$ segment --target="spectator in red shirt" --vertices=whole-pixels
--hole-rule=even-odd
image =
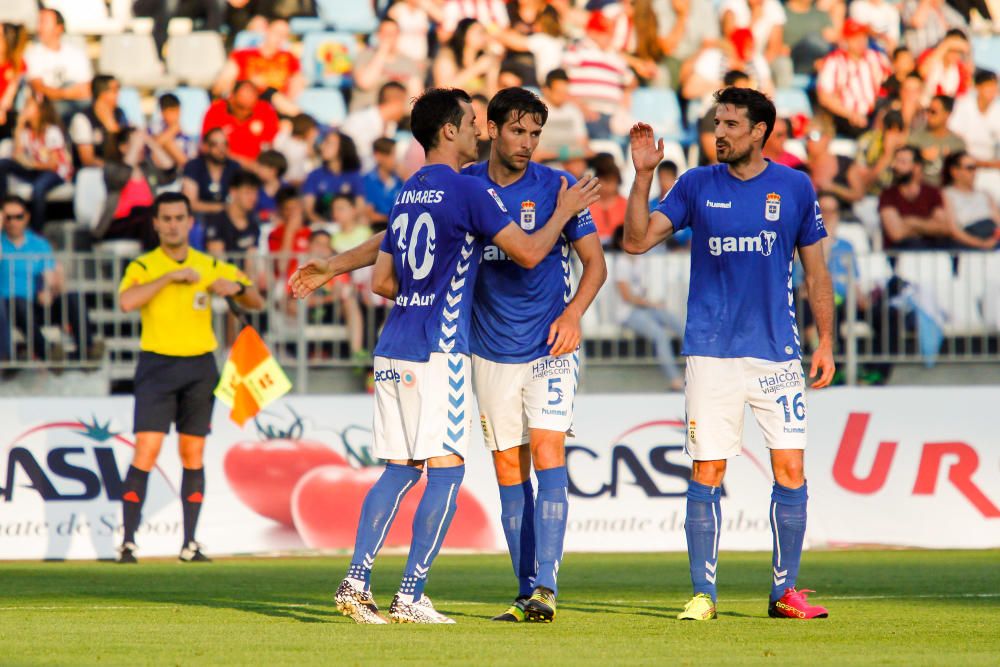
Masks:
[[[933,49],[929,49],[920,55],[917,61],[917,70],[925,81],[925,96],[945,95],[951,97],[959,96],[970,90],[974,68],[972,61],[970,44],[967,37],[960,29],[948,30],[946,36]]]
[[[261,100],[257,88],[250,80],[237,81],[229,98],[216,100],[209,108],[203,122],[202,137],[215,128],[221,128],[228,140],[230,157],[238,162],[246,169],[251,169],[260,152],[269,146],[277,133],[279,122],[277,114],[271,104]]]
[[[293,115],[298,112],[294,102],[306,85],[298,57],[285,48],[290,35],[289,23],[283,19],[275,19],[269,23],[262,42],[259,46],[233,51],[213,87],[213,93],[222,96],[230,94],[236,82],[247,79],[255,85],[263,98],[273,104],[278,111],[285,115]]]
[[[26,69],[24,58],[24,52],[27,45],[27,32],[23,26],[11,24],[1,24],[0,29],[0,139],[11,137],[14,125],[11,113],[20,84],[24,76]]]
[[[624,224],[627,204],[627,200],[619,191],[622,181],[621,173],[610,154],[599,154],[594,159],[594,172],[601,185],[600,199],[590,207],[591,213],[602,245],[608,246],[612,242],[615,230]]]
[[[831,53],[820,66],[817,82],[817,94],[820,105],[834,116],[837,134],[853,138],[857,138],[868,129],[870,116],[874,110],[882,84],[892,71],[885,54],[868,47],[869,32],[867,26],[856,22],[852,19],[846,19],[843,28],[844,46]]]
[[[276,277],[286,281],[298,267],[298,258],[292,255],[300,255],[307,252],[309,248],[311,233],[297,189],[292,186],[283,186],[276,195],[277,207],[274,218],[275,225],[268,237],[268,248],[270,253],[277,255],[273,264]]]
[[[954,222],[948,217],[941,191],[923,181],[923,161],[917,148],[908,145],[897,149],[892,165],[894,185],[884,191],[879,200],[879,209],[886,248],[899,249],[944,249],[954,247],[956,240],[961,243],[962,239]]]

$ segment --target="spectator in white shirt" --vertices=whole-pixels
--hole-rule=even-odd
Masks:
[[[284,175],[285,182],[296,187],[300,186],[305,180],[307,176],[318,164],[314,148],[320,133],[316,120],[307,114],[301,113],[292,118],[290,131],[284,131],[275,138],[274,148],[286,158],[288,167]]]
[[[849,11],[850,17],[860,23],[868,26],[874,36],[888,53],[892,53],[899,43],[901,34],[901,23],[899,11],[896,5],[886,0],[855,0],[850,4]]]
[[[964,139],[969,154],[976,159],[979,167],[990,169],[1000,169],[1000,99],[998,99],[998,82],[996,73],[986,70],[978,70],[974,76],[974,90],[957,99],[947,127]]]
[[[42,95],[57,103],[57,107],[63,114],[82,107],[80,103],[90,98],[90,84],[93,74],[89,58],[85,52],[77,47],[63,42],[65,23],[61,13],[54,9],[41,9],[38,18],[38,41],[30,45],[25,52],[25,60],[27,67],[27,79],[35,93]]]
[[[975,188],[974,182],[977,169],[977,161],[964,151],[959,151],[950,155],[945,159],[943,171],[943,192],[946,210],[958,228],[973,237],[985,241],[984,249],[990,249],[1000,241],[1000,211],[995,200],[986,192]]]
[[[564,69],[554,69],[546,76],[542,91],[542,98],[548,108],[548,118],[537,149],[534,155],[535,160],[541,162],[565,162],[572,159],[588,157],[591,152],[588,147],[588,137],[586,124],[582,113],[579,108],[570,102],[569,87],[569,78]]]
[[[352,138],[357,146],[363,170],[368,171],[375,167],[372,147],[375,140],[381,137],[391,137],[395,135],[398,123],[406,116],[408,95],[406,88],[398,82],[391,81],[382,85],[379,90],[376,105],[350,113],[341,126],[340,131]]]

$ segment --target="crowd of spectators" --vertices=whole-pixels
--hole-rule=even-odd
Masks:
[[[154,247],[149,205],[159,190],[178,189],[190,198],[197,221],[191,244],[214,254],[237,256],[262,279],[278,285],[298,263],[286,257],[341,252],[386,226],[394,197],[424,157],[408,131],[409,101],[428,86],[459,86],[473,94],[486,157],[485,106],[495,91],[514,84],[534,88],[549,107],[549,117],[535,158],[581,177],[589,168],[602,182],[602,198],[592,210],[603,243],[610,249],[624,220],[629,171],[626,134],[634,120],[664,124],[680,155],[660,169],[661,195],[686,167],[715,161],[710,94],[723,86],[752,86],[776,96],[780,117],[765,153],[771,160],[809,172],[819,193],[836,203],[841,226],[861,224],[876,249],[994,248],[1000,238],[1000,104],[995,71],[975,65],[975,40],[1000,40],[1000,2],[991,0],[373,0],[370,32],[349,34],[354,48],[322,53],[338,67],[345,114],[330,124],[302,110],[308,85],[304,36],[293,31],[289,18],[315,12],[315,1],[222,0],[138,2],[132,7],[137,15],[153,16],[156,47],[165,59],[170,49],[167,28],[170,18],[186,14],[199,28],[224,34],[229,53],[211,88],[198,135],[184,130],[184,104],[174,92],[145,90],[152,116],[142,125],[128,118],[121,105],[122,85],[112,74],[96,71],[89,51],[66,37],[66,24],[58,10],[41,8],[33,36],[23,25],[5,24],[0,32],[0,141],[0,197],[7,198],[8,180],[29,185],[25,217],[39,242],[20,243],[4,219],[1,298],[38,302],[45,288],[32,284],[11,288],[18,253],[41,248],[46,221],[54,220],[49,193],[86,169],[100,169],[108,194],[91,232],[96,241],[127,239]],[[333,286],[307,305],[310,319],[346,321],[352,353],[364,355],[358,306],[368,299],[357,275]],[[642,287],[626,275],[618,284],[629,311],[621,320],[640,333],[647,329]],[[664,91],[678,111],[676,118],[636,118],[632,100],[647,91]],[[260,259],[276,252],[287,258],[263,270]],[[672,241],[669,248],[684,250],[684,238]]]

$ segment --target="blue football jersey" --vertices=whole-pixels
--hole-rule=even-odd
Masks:
[[[570,282],[570,244],[597,231],[588,209],[568,222],[563,233],[550,252],[534,269],[528,270],[518,265],[494,244],[484,247],[483,262],[475,289],[475,303],[472,315],[471,353],[496,362],[507,363],[528,362],[548,355],[550,346],[546,345],[550,324],[559,317],[572,296]],[[482,179],[499,195],[506,208],[524,231],[529,234],[542,227],[554,213],[561,184],[560,177],[566,177],[568,187],[572,187],[577,180],[569,174],[530,161],[522,178],[504,188],[489,180],[486,161],[466,168],[463,173]]]
[[[777,361],[800,359],[800,345],[792,288],[792,271],[795,248],[812,245],[827,235],[811,181],[805,174],[769,161],[762,173],[744,182],[731,175],[726,164],[695,168],[682,175],[656,208],[670,219],[675,230],[692,228],[691,269],[687,321],[683,347],[683,354],[726,358],[749,357]]]
[[[415,361],[426,361],[432,352],[468,354],[473,289],[479,268],[483,244],[512,222],[495,191],[491,192],[482,180],[459,174],[446,165],[436,164],[423,167],[406,182],[396,199],[389,218],[390,222],[380,249],[391,254],[399,286],[394,308],[390,312],[375,349],[376,356]]]

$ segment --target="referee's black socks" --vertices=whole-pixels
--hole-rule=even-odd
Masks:
[[[135,543],[135,532],[140,523],[142,506],[145,500],[149,473],[130,465],[123,484],[124,489],[122,497],[123,505],[124,536],[123,541],[129,543]]]
[[[194,540],[195,531],[201,509],[205,487],[204,468],[192,469],[184,468],[181,483],[181,495],[183,510],[184,532],[184,546]]]

